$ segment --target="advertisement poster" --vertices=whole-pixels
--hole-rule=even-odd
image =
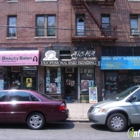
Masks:
[[[89,103],[97,103],[98,101],[97,88],[98,87],[89,87]]]
[[[56,78],[57,86],[57,93],[60,94],[61,92],[61,69],[59,67],[57,70],[57,80]]]
[[[89,80],[81,80],[81,89],[82,93],[87,93],[88,95],[89,89]]]
[[[32,87],[32,78],[26,78],[26,87]]]
[[[4,80],[2,79],[0,79],[0,90],[3,90],[4,88]]]
[[[52,93],[57,93],[57,88],[56,83],[50,83],[50,85],[49,92]]]

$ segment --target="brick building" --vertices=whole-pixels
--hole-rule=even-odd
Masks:
[[[139,70],[140,68],[139,58],[140,50],[140,40],[139,36],[140,22],[139,18],[140,14],[139,5],[140,7],[140,1],[124,0],[86,0],[88,1],[80,0],[6,0],[4,1],[0,1],[0,51],[0,67],[1,89],[18,88],[25,88],[39,91],[39,92],[60,98],[67,98],[76,100],[80,100],[80,102],[89,102],[89,97],[95,89],[90,87],[97,87],[98,95],[98,101],[102,100],[102,90],[103,88],[111,90],[112,95],[132,85],[139,84],[140,74]],[[96,99],[91,99],[91,101],[96,102]],[[28,81],[31,84],[27,85]]]

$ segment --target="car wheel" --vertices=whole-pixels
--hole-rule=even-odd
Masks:
[[[118,131],[116,132],[122,131],[126,128],[127,124],[127,121],[125,116],[119,113],[115,113],[115,114],[110,115],[107,120],[107,124],[108,128],[112,131]]]
[[[44,116],[42,114],[35,112],[37,113],[34,113],[30,114],[28,118],[27,119],[27,125],[30,127],[28,128],[35,129],[40,129],[44,126],[45,122]]]

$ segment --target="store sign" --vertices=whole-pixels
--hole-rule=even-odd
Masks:
[[[111,56],[113,57],[107,56],[102,56],[101,59],[101,69],[104,70],[111,70],[126,69],[124,70],[130,69],[128,70],[133,69],[140,69],[140,57],[134,56]]]
[[[92,61],[88,60],[89,61],[41,61],[41,65],[46,66],[54,66],[52,65],[59,66],[65,66],[70,65],[68,66],[73,66],[82,65],[80,66],[85,65],[96,65],[96,61]]]
[[[79,60],[83,59],[84,60],[94,60],[95,58],[95,51],[88,50],[86,51],[74,51],[71,56],[72,58],[72,60]]]
[[[72,57],[70,61],[61,61],[59,58],[59,51],[55,50],[48,50],[45,52],[46,51],[42,51],[41,61],[41,65],[44,66],[65,66],[70,65],[68,66],[73,66],[82,65],[80,66],[87,65],[96,65],[97,61],[97,58],[95,56],[95,51],[74,51],[71,56]]]
[[[39,50],[29,50],[27,51],[21,50],[19,51],[0,51],[0,66],[16,66],[31,65],[39,65]]]

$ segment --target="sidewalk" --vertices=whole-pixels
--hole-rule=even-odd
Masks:
[[[92,104],[88,103],[67,103],[67,108],[69,109],[70,115],[69,113],[69,118],[66,120],[77,121],[89,121],[87,115],[88,109],[89,111],[90,106],[92,106]]]

